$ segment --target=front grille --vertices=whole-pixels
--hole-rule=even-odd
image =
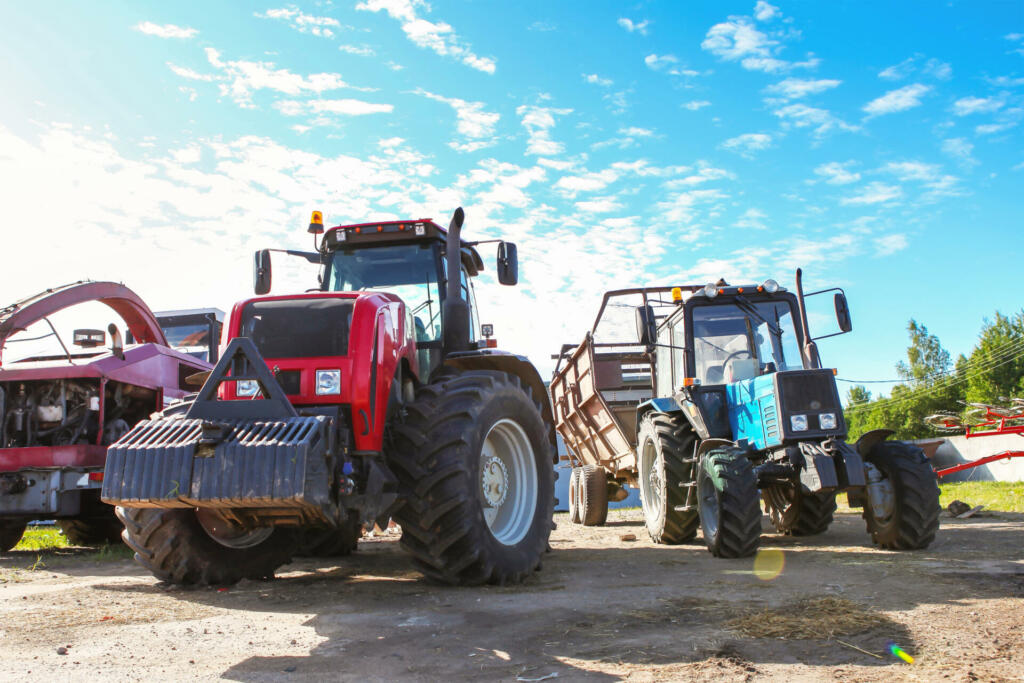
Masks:
[[[264,358],[301,358],[348,355],[349,336],[353,307],[351,298],[313,298],[274,300],[261,300],[248,303],[243,309],[241,335],[251,338]]]
[[[829,371],[811,372],[786,373],[778,375],[778,388],[785,414],[803,413],[823,411],[828,412],[837,412],[839,408],[834,380],[830,370]]]
[[[286,395],[299,395],[301,392],[301,371],[297,370],[287,370],[277,373],[276,378]]]

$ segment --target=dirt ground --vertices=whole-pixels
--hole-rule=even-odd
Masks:
[[[765,532],[760,560],[715,560],[701,545],[657,546],[648,541],[639,510],[613,512],[605,528],[578,528],[560,513],[544,568],[521,587],[445,588],[427,584],[398,548],[395,535],[363,540],[356,556],[333,562],[299,560],[283,569],[273,582],[245,582],[229,589],[185,589],[163,586],[129,560],[101,561],[81,550],[43,556],[36,568],[37,553],[10,553],[0,558],[0,680],[32,680],[336,680],[618,680],[1021,680],[1024,670],[1024,514],[1000,513],[964,520],[944,517],[938,540],[925,552],[895,553],[873,550],[859,516],[843,513],[825,536],[794,540]],[[888,651],[892,641],[915,659],[908,665]],[[798,602],[804,610],[771,611]]]

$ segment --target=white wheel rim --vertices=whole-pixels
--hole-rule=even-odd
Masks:
[[[538,498],[537,467],[533,449],[528,436],[519,424],[509,419],[503,419],[494,424],[485,437],[480,454],[480,476],[478,490],[480,501],[488,528],[496,540],[504,545],[511,546],[517,544],[526,536],[533,524]]]
[[[646,518],[653,522],[658,517],[662,502],[661,497],[661,479],[657,464],[657,452],[653,440],[649,439],[644,442],[641,452],[640,470],[638,478],[640,484],[642,505]]]

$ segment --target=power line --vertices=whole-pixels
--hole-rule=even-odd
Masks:
[[[976,364],[988,362],[997,358],[1004,357],[1008,354],[1013,354],[1024,350],[1024,337],[1015,341],[1009,342],[991,353],[987,354],[985,358],[978,361],[968,361],[959,368],[955,367],[948,370],[934,372],[919,378],[905,378],[889,380],[854,380],[843,378],[837,378],[837,381],[859,384],[892,383],[922,382],[930,379],[953,375]]]
[[[969,370],[963,370],[963,377],[954,377],[944,383],[939,383],[934,386],[911,390],[907,395],[874,402],[853,405],[846,409],[846,412],[856,412],[870,408],[886,408],[920,398],[963,383],[980,374],[1002,366],[1024,356],[1024,353],[1017,352],[1012,355],[997,362],[982,362],[977,364]]]

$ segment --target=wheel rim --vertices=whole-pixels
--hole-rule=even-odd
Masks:
[[[265,541],[275,530],[271,527],[259,527],[252,529],[246,529],[226,519],[212,510],[204,509],[198,509],[195,514],[201,526],[212,539],[221,545],[234,549],[244,549],[253,547]]]
[[[639,481],[640,479],[641,497],[645,515],[649,520],[657,517],[662,504],[662,479],[657,467],[657,453],[656,448],[652,440],[648,439],[644,443],[641,454],[640,471]]]
[[[537,467],[532,446],[528,437],[520,425],[513,420],[503,419],[494,424],[485,437],[480,455],[480,469],[479,496],[487,526],[494,538],[504,545],[515,545],[525,537],[533,524],[538,496],[537,477]]]
[[[700,478],[699,493],[700,491],[700,517],[706,539],[714,538],[717,534],[719,523],[718,498],[718,493],[713,481],[709,476],[705,475]]]

